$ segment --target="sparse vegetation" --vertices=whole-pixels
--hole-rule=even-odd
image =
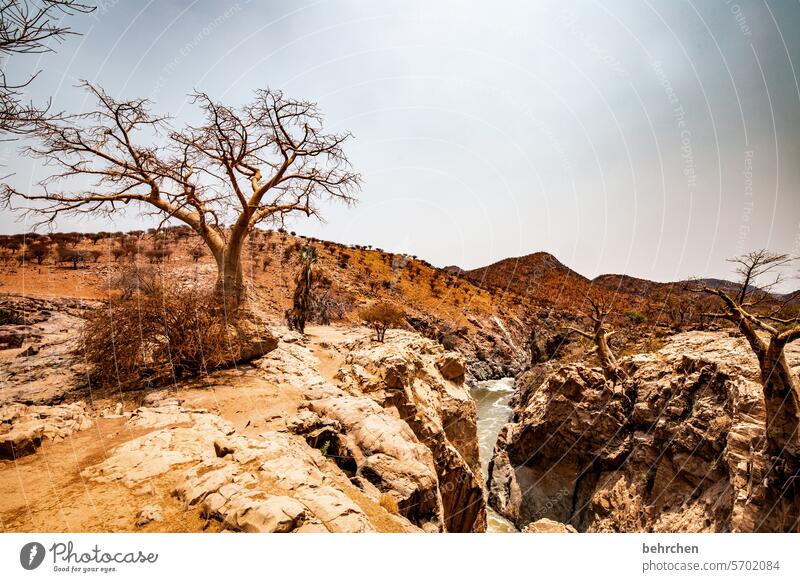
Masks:
[[[800,462],[800,393],[795,376],[785,358],[784,349],[791,342],[800,340],[800,321],[785,310],[789,302],[798,295],[794,294],[775,305],[769,292],[783,282],[781,270],[794,262],[791,257],[762,249],[731,259],[740,278],[739,289],[735,293],[706,285],[694,285],[694,291],[718,297],[718,310],[705,315],[727,319],[733,322],[748,342],[759,363],[767,416],[766,425],[767,449],[772,456],[790,458],[795,469]],[[762,277],[771,277],[762,286],[756,287]]]
[[[391,328],[399,327],[405,323],[405,316],[404,312],[393,305],[385,302],[375,304],[360,311],[359,316],[363,322],[374,329],[376,333],[376,340],[380,342],[384,341],[386,331]]]
[[[646,322],[648,318],[644,313],[637,311],[626,311],[625,315],[632,323],[637,324],[641,324]]]

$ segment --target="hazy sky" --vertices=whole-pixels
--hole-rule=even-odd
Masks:
[[[29,95],[37,101],[51,96],[58,109],[80,110],[90,105],[75,85],[79,78],[97,82],[117,98],[150,97],[158,110],[175,115],[177,124],[197,116],[185,95],[196,88],[232,105],[248,101],[253,88],[270,86],[320,103],[330,130],[354,132],[348,151],[365,184],[357,207],[326,206],[327,225],[299,219],[292,227],[303,234],[416,254],[440,266],[476,267],[504,258],[546,249],[585,276],[619,272],[664,281],[697,274],[728,276],[726,258],[763,245],[776,251],[800,253],[800,5],[797,1],[665,1],[639,0],[603,2],[353,1],[158,1],[108,0],[93,14],[70,21],[85,34],[63,43],[56,54],[16,59],[5,65],[16,75],[43,68]],[[16,173],[12,183],[25,188],[44,174],[32,160],[19,160],[6,143],[5,161]],[[60,230],[130,229],[144,221],[133,212],[113,225],[96,221],[60,221]],[[11,232],[25,228],[6,213],[0,220],[0,231]]]

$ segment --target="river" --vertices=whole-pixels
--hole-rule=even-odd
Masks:
[[[507,422],[511,412],[509,403],[514,391],[514,378],[503,378],[502,379],[478,382],[471,392],[477,406],[477,425],[481,465],[484,478],[488,478],[488,467],[500,429]],[[487,532],[493,533],[517,531],[513,524],[498,514],[492,509],[487,507]]]

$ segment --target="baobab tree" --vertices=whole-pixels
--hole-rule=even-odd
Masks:
[[[69,27],[63,24],[65,16],[94,11],[95,7],[73,0],[0,0],[0,57],[7,59],[13,55],[32,54],[39,54],[53,51],[52,43],[61,41],[68,36],[76,33]],[[32,105],[24,105],[20,103],[23,91],[36,76],[35,72],[20,80],[10,80],[6,75],[6,66],[0,68],[0,132],[5,135],[24,132],[32,120],[41,118],[46,113],[47,107],[37,108]]]
[[[24,152],[60,169],[43,181],[36,192],[24,192],[6,185],[1,196],[7,208],[28,212],[38,225],[51,223],[61,215],[104,214],[111,217],[130,204],[161,217],[160,227],[170,220],[183,221],[200,236],[216,261],[218,272],[216,288],[229,315],[234,315],[247,299],[241,258],[244,241],[256,226],[269,220],[282,225],[291,214],[319,217],[318,202],[326,198],[352,203],[360,184],[360,176],[353,172],[342,147],[350,133],[325,133],[317,104],[285,97],[282,92],[268,89],[256,90],[253,101],[237,109],[214,101],[204,92],[190,96],[203,115],[202,124],[175,129],[168,118],[153,114],[147,99],[117,100],[99,87],[83,82],[83,86],[97,102],[95,111],[35,121],[33,136],[38,141]],[[93,178],[92,188],[82,190],[68,189],[54,190],[54,184],[80,176]]]
[[[595,344],[594,349],[597,353],[605,378],[612,381],[619,381],[626,376],[609,345],[608,339],[615,333],[607,322],[611,309],[602,297],[586,296],[590,308],[583,313],[591,322],[591,331],[588,332],[577,328],[569,327],[568,331],[579,335],[590,340]]]
[[[789,343],[800,338],[800,324],[797,317],[780,317],[781,312],[792,296],[777,302],[771,291],[782,282],[781,269],[791,264],[793,260],[789,255],[773,253],[762,249],[731,259],[740,278],[740,287],[737,292],[704,285],[691,285],[691,290],[717,296],[724,310],[706,314],[707,316],[725,318],[734,323],[745,338],[757,358],[764,395],[766,414],[766,432],[767,452],[774,456],[790,456],[796,459],[800,456],[800,435],[797,430],[800,423],[800,397],[796,380],[786,360],[784,350]],[[755,287],[763,276],[771,277],[766,283]]]

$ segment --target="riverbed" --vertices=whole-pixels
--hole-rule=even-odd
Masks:
[[[488,478],[488,467],[500,429],[507,422],[511,412],[509,404],[514,391],[514,378],[504,378],[497,380],[491,380],[479,382],[470,390],[477,406],[477,424],[481,465],[484,478]],[[487,507],[487,533],[512,532],[517,531],[513,524],[498,514],[493,509]]]

